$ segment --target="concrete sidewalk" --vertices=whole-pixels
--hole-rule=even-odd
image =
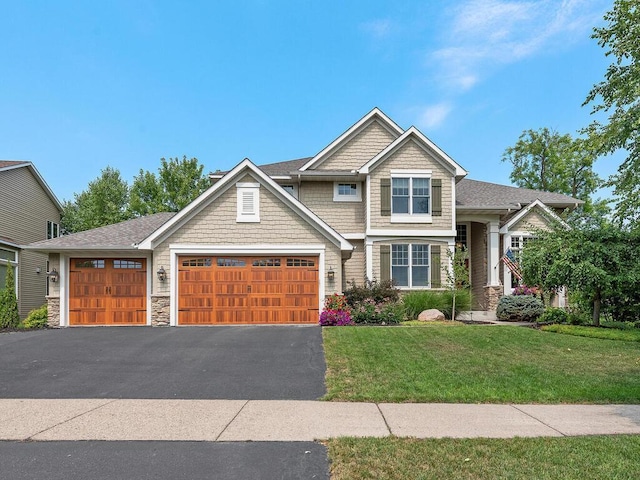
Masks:
[[[308,401],[218,400],[46,399],[0,399],[0,440],[42,441],[83,440],[125,441],[132,440],[195,441],[310,441],[342,436],[373,437],[394,436],[424,438],[456,437],[461,438],[487,437],[491,438],[591,435],[596,434],[640,434],[640,405],[505,405],[483,404],[387,404]]]

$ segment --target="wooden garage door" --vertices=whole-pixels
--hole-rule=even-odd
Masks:
[[[69,325],[146,325],[146,259],[92,259],[82,258],[70,260],[69,291]]]
[[[231,324],[318,323],[318,257],[277,256],[271,257],[243,257],[221,256],[187,257],[180,256],[178,260],[179,270],[179,306],[178,325]]]

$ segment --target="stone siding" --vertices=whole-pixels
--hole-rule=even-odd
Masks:
[[[486,308],[482,310],[491,311],[496,311],[498,304],[499,300],[503,295],[503,287],[500,285],[496,286],[485,286],[484,289],[485,304]]]
[[[49,327],[60,327],[60,297],[50,297],[46,297],[47,303],[47,308],[48,316],[47,323]]]
[[[151,296],[151,326],[170,326],[170,296]]]

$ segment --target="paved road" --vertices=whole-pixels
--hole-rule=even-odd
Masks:
[[[0,442],[0,478],[15,480],[45,479],[50,480],[102,480],[125,479],[148,480],[260,479],[264,480],[279,479],[330,479],[325,446],[308,442],[282,442],[220,443],[198,442],[88,442]]]
[[[324,378],[325,367],[320,326],[221,326],[215,327],[162,328],[136,327],[77,328],[6,334],[0,336],[0,398],[83,398],[180,399],[313,400],[325,394]]]

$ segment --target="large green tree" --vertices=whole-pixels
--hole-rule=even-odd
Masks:
[[[614,193],[617,198],[615,217],[622,222],[637,223],[640,217],[640,128],[640,0],[615,0],[611,11],[607,12],[604,17],[607,25],[595,29],[592,38],[597,39],[599,45],[607,50],[605,55],[613,60],[607,69],[604,80],[594,85],[583,104],[592,104],[592,114],[608,115],[605,121],[596,118],[586,130],[600,154],[609,154],[619,150],[625,150],[628,154],[616,173],[610,178],[609,185],[614,187]]]
[[[4,288],[0,290],[0,328],[14,328],[18,326],[20,321],[17,299],[15,291],[14,269],[10,264],[7,269],[5,284]]]
[[[593,170],[593,164],[596,158],[588,143],[583,139],[575,139],[569,134],[562,135],[557,132],[545,127],[537,130],[525,130],[520,136],[514,146],[506,148],[501,160],[512,165],[510,180],[520,187],[565,194],[589,202],[592,195],[601,184],[601,179]]]
[[[135,177],[131,188],[129,209],[133,216],[140,216],[158,212],[169,211],[177,212],[186,206],[209,187],[210,183],[204,171],[204,166],[195,158],[188,159],[185,155],[181,161],[177,158],[161,159],[161,164],[157,174],[147,171],[140,170],[139,174]]]
[[[524,282],[529,285],[538,285],[549,291],[553,291],[565,286],[573,291],[582,293],[591,303],[593,323],[598,326],[603,305],[609,305],[609,312],[622,312],[630,303],[636,315],[640,315],[640,255],[640,234],[608,223],[580,229],[576,228],[570,229],[557,225],[553,230],[536,232],[536,238],[529,242],[522,252],[521,264]]]
[[[106,166],[99,177],[89,183],[87,189],[78,194],[74,194],[74,200],[64,202],[61,223],[62,228],[64,232],[71,233],[82,231],[119,222],[132,217],[128,211],[129,189],[127,182],[123,180],[118,169]]]

